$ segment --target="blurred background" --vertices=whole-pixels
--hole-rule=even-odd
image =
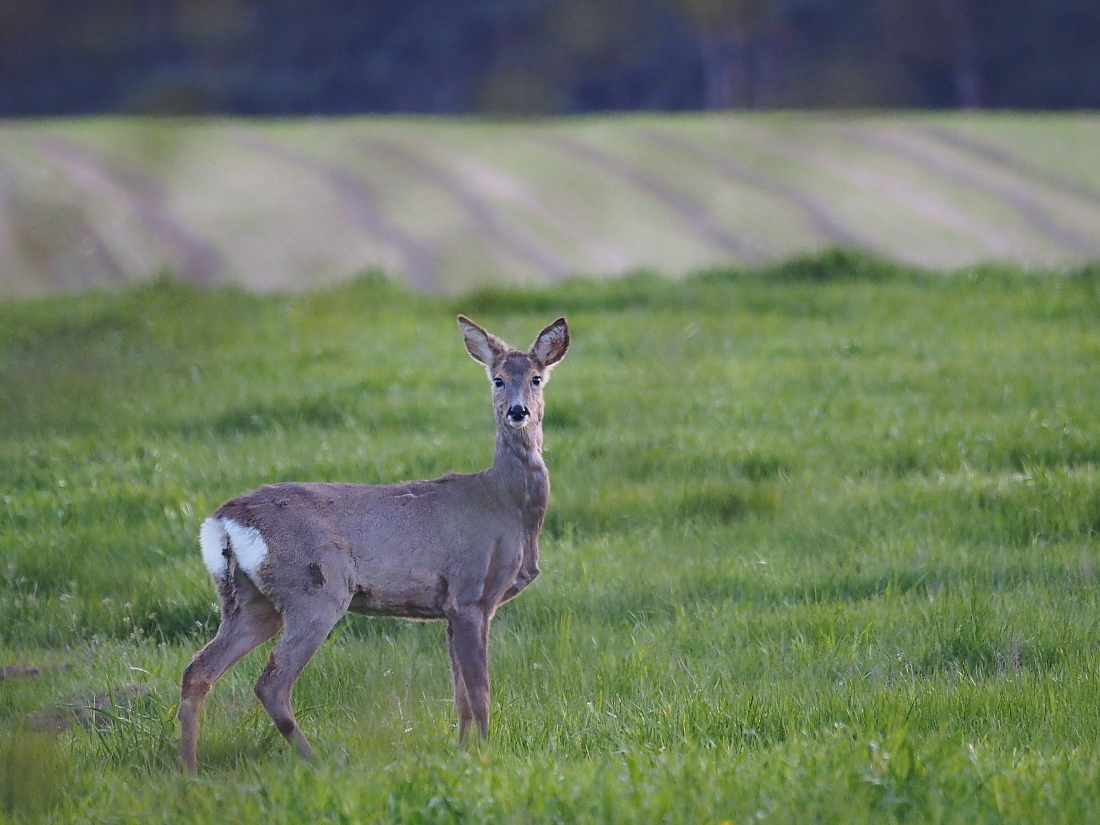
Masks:
[[[339,114],[364,112],[554,114],[642,109],[668,111],[735,108],[904,107],[1086,108],[1100,105],[1100,2],[1085,0],[370,0],[0,0],[0,116],[120,113]]]
[[[379,269],[421,290],[453,293],[488,284],[528,284],[649,269],[675,276],[705,267],[763,263],[841,245],[924,266],[945,269],[996,260],[1048,268],[1100,261],[1100,5],[1094,0],[329,0],[0,0],[0,296],[133,283],[161,273],[202,284],[237,283],[256,290],[313,287]]]

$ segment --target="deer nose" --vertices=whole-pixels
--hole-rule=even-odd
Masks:
[[[521,422],[529,416],[529,411],[525,406],[519,405],[513,405],[507,412],[507,416],[509,420],[515,423]]]

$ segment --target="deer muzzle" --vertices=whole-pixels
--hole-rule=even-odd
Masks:
[[[506,414],[506,418],[509,424],[514,427],[521,427],[526,424],[530,416],[529,410],[524,406],[516,404],[510,407]]]

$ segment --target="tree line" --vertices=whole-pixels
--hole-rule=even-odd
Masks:
[[[1100,107],[1100,4],[1092,0],[368,0],[67,0],[0,0],[0,116],[114,113],[340,114],[361,112],[555,114],[598,111],[866,107],[975,107],[1058,109]]]

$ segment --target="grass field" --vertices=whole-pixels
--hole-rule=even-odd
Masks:
[[[987,267],[934,275],[839,251],[766,268],[707,271],[677,282],[646,274],[603,283],[572,281],[541,291],[484,290],[459,298],[419,297],[371,276],[324,292],[260,297],[229,288],[202,291],[161,280],[134,290],[0,303],[0,664],[36,665],[39,673],[0,680],[0,822],[464,822],[1089,822],[1100,807],[1100,610],[1096,581],[1100,547],[1100,268],[1056,274]],[[357,618],[343,621],[298,682],[294,705],[322,760],[315,770],[298,764],[250,694],[266,651],[256,651],[217,685],[205,712],[197,780],[175,774],[175,713],[180,670],[217,625],[214,592],[197,550],[197,524],[223,499],[271,479],[385,481],[480,469],[492,459],[492,426],[485,376],[464,352],[453,316],[460,310],[521,346],[558,313],[569,316],[574,344],[548,387],[547,453],[554,493],[542,544],[543,577],[499,613],[490,638],[494,699],[491,742],[468,753],[457,752],[443,626]]]
[[[264,291],[328,286],[366,269],[380,268],[423,292],[458,294],[489,284],[547,284],[577,274],[604,276],[651,268],[675,276],[732,261],[756,266],[840,244],[937,270],[996,260],[1043,268],[1071,268],[1100,258],[1100,114],[1094,113],[777,113],[667,116],[656,114],[511,122],[383,117],[287,120],[118,118],[0,122],[0,296],[39,294],[141,282],[162,269],[198,284],[235,284]]]

